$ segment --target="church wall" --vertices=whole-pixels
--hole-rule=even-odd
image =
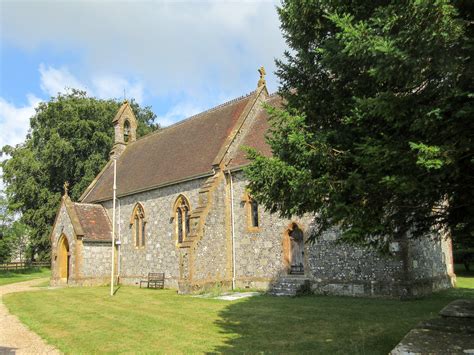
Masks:
[[[93,242],[83,241],[82,248],[81,275],[80,284],[85,285],[99,285],[110,284],[111,266],[111,242],[99,242],[95,241]]]
[[[254,231],[249,230],[248,207],[245,200],[246,186],[246,181],[242,171],[232,173],[233,185],[234,229],[236,268],[236,287],[241,288],[253,288],[264,289],[268,287],[270,283],[279,278],[282,274],[286,274],[286,267],[284,263],[283,246],[283,241],[285,233],[291,221],[296,221],[304,233],[307,229],[311,220],[310,217],[297,218],[290,220],[281,218],[276,214],[271,214],[265,211],[262,206],[258,206],[259,216],[259,226],[258,230]]]
[[[229,264],[231,256],[231,251],[226,242],[226,187],[224,179],[220,179],[218,186],[213,192],[212,205],[205,222],[203,238],[196,243],[194,255],[194,260],[192,274],[193,278],[192,283],[199,288],[206,288],[211,287],[217,283],[225,288],[229,287],[231,283],[230,270]]]
[[[451,287],[450,266],[452,252],[449,238],[435,240],[426,238],[408,242],[410,243],[391,242],[389,255],[383,255],[375,251],[359,247],[337,243],[339,234],[336,229],[325,234],[317,240],[305,243],[305,275],[309,278],[312,291],[318,294],[329,294],[354,296],[409,297],[422,295],[441,289]],[[285,231],[292,221],[297,222],[305,234],[305,241],[308,237],[312,218],[306,217],[289,220],[267,212],[259,205],[260,227],[257,232],[250,232],[248,226],[248,212],[244,196],[246,182],[243,172],[234,172],[233,176],[236,261],[236,287],[265,288],[287,275],[282,239]]]
[[[437,286],[436,277],[446,273],[445,256],[448,243],[438,243],[437,247],[430,242],[417,242],[411,245],[409,250],[398,243],[392,243],[388,256],[366,249],[337,243],[338,233],[336,229],[327,233],[314,242],[305,242],[305,274],[310,280],[313,293],[358,296],[379,296],[400,297],[411,296],[424,292],[421,286],[418,291],[407,275],[411,272],[406,263],[418,263],[418,267],[413,272],[417,279],[423,279],[421,285],[429,285],[433,290],[442,288],[446,278],[441,278],[441,283]],[[286,275],[288,271],[284,261],[283,239],[285,232],[292,222],[296,222],[304,232],[306,241],[308,237],[312,218],[308,216],[289,220],[267,212],[259,205],[259,218],[260,228],[256,231],[250,231],[248,224],[248,211],[245,198],[246,181],[243,172],[234,172],[233,178],[236,263],[236,286],[240,288],[266,288]],[[412,258],[420,259],[414,262]]]
[[[310,281],[311,289],[314,293],[356,296],[408,297],[420,295],[450,286],[450,279],[447,275],[447,266],[450,262],[451,253],[449,240],[435,240],[423,239],[405,243],[391,242],[389,255],[382,255],[374,251],[337,243],[338,232],[334,229],[312,243],[307,242],[304,247],[304,259],[305,275]],[[120,279],[123,284],[136,284],[150,272],[165,272],[165,287],[177,288],[180,277],[179,262],[179,251],[176,241],[174,216],[172,208],[178,196],[183,193],[189,200],[192,209],[197,208],[199,190],[206,179],[196,180],[120,198],[120,232],[121,238]],[[249,230],[248,206],[245,197],[246,180],[242,172],[232,172],[235,253],[236,259],[236,287],[265,289],[287,275],[284,245],[285,233],[292,222],[296,222],[304,233],[305,241],[308,237],[312,218],[306,215],[302,218],[286,219],[267,212],[259,205],[259,229]],[[195,290],[204,289],[218,284],[228,288],[232,281],[232,255],[230,202],[231,198],[230,179],[221,179],[213,194],[212,206],[205,220],[203,237],[193,246],[191,288]],[[110,245],[106,243],[101,246],[84,244],[83,271],[83,283],[87,283],[89,273],[101,274],[109,270],[110,258]],[[135,248],[130,220],[133,209],[137,201],[143,204],[146,216],[146,248]],[[111,201],[104,204],[111,218]],[[108,265],[103,270],[97,265]]]
[[[78,256],[76,252],[76,246],[77,242],[73,226],[66,209],[65,205],[63,204],[60,209],[57,218],[56,223],[52,232],[51,237],[52,250],[51,277],[51,285],[62,285],[66,283],[65,280],[61,280],[59,273],[60,254],[58,249],[61,236],[64,234],[66,236],[69,246],[69,253],[70,257],[69,264],[70,269],[69,272],[70,276],[68,281],[73,284],[78,275],[79,270],[77,266]]]
[[[403,279],[404,267],[402,256],[403,251],[398,245],[394,245],[389,255],[382,255],[378,252],[359,247],[337,243],[339,235],[337,229],[326,233],[313,243],[308,246],[308,257],[309,275],[311,279],[312,291],[318,294],[330,294],[354,296],[395,296],[404,292],[400,287],[400,283]]]
[[[412,292],[415,296],[429,293],[435,291],[452,287],[455,282],[455,277],[453,268],[452,249],[451,238],[447,235],[436,237],[426,237],[410,240],[410,258],[409,263],[410,273],[413,280]]]
[[[117,233],[120,237],[121,242],[120,259],[120,281],[124,284],[136,284],[150,272],[165,272],[165,287],[172,288],[178,288],[179,272],[179,252],[176,242],[174,214],[172,208],[179,194],[184,194],[190,202],[191,210],[197,206],[198,200],[198,190],[205,180],[202,178],[128,196],[120,197],[120,220],[118,216],[119,206],[117,202],[117,216],[118,222]],[[133,209],[139,201],[145,208],[146,229],[145,248],[136,248],[130,221]],[[103,203],[112,221],[112,201],[108,201]]]

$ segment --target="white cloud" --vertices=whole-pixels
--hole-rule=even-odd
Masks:
[[[153,96],[169,95],[174,93],[194,95],[211,86],[227,92],[237,88],[242,93],[254,88],[258,79],[256,69],[263,64],[267,68],[270,91],[276,89],[276,79],[273,74],[275,57],[281,57],[286,46],[282,37],[275,8],[276,1],[232,1],[210,2],[185,1],[169,2],[143,1],[59,1],[47,0],[39,1],[3,1],[1,14],[2,30],[1,39],[15,46],[28,50],[48,46],[58,50],[80,52],[85,64],[84,72],[95,73],[119,73],[121,77],[139,78],[152,92]]]
[[[27,94],[28,104],[20,107],[18,107],[11,103],[0,97],[0,148],[6,145],[14,146],[23,142],[24,141],[29,129],[30,118],[35,114],[35,109],[42,100],[31,94]],[[3,172],[0,168],[0,194],[4,189],[4,183],[2,178]],[[0,161],[2,161],[8,157],[5,156],[1,156]]]
[[[100,77],[93,78],[92,81],[94,88],[94,93],[97,97],[102,98],[122,98],[125,93],[126,98],[133,98],[139,103],[143,103],[144,89],[142,83],[138,82],[132,84],[123,78],[116,76],[98,76]]]
[[[35,109],[42,99],[30,94],[27,96],[28,100],[28,104],[24,106],[18,107],[11,103],[0,97],[0,133],[0,147],[6,145],[10,145],[14,146],[23,142],[29,129],[29,120],[35,113]]]
[[[163,114],[157,114],[157,118],[156,121],[163,127],[176,123],[181,120],[185,119],[202,112],[213,108],[226,102],[237,98],[241,96],[241,93],[237,93],[234,91],[230,91],[226,93],[221,92],[217,93],[213,92],[213,93],[206,92],[190,96],[185,95],[181,100],[174,104]],[[208,98],[212,95],[212,99]]]
[[[182,119],[187,118],[203,111],[203,108],[199,106],[189,102],[180,102],[169,110],[163,115],[157,115],[156,121],[163,127],[165,127],[175,123]]]
[[[43,92],[51,96],[55,96],[59,93],[66,93],[70,88],[85,90],[89,95],[104,99],[122,98],[124,94],[124,89],[127,98],[133,98],[139,103],[143,103],[144,91],[143,83],[137,81],[132,83],[120,76],[108,75],[100,75],[90,79],[90,86],[85,82],[80,80],[74,75],[70,71],[65,65],[59,68],[51,66],[47,66],[42,63],[39,68],[40,76],[40,86]]]
[[[74,88],[83,90],[87,90],[84,84],[80,83],[78,79],[73,76],[66,67],[56,68],[49,66],[46,67],[44,64],[40,64],[39,70],[40,74],[41,88],[45,93],[52,97],[57,95],[59,93],[64,93],[67,89]]]

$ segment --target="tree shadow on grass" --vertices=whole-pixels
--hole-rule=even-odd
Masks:
[[[264,296],[254,297],[231,303],[221,311],[216,324],[227,339],[224,345],[216,348],[211,352],[229,352],[308,353],[342,353],[387,354],[402,339],[405,334],[419,322],[436,316],[439,311],[450,302],[458,298],[474,298],[474,289],[456,289],[442,292],[426,298],[407,301],[327,296],[281,297]]]

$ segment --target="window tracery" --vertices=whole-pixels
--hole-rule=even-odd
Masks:
[[[133,230],[133,235],[134,243],[136,248],[141,248],[145,247],[145,240],[146,226],[145,211],[143,206],[141,203],[137,203],[134,208],[132,214],[130,225]]]
[[[177,198],[174,207],[174,214],[176,233],[177,244],[184,242],[190,233],[190,217],[191,211],[189,202],[185,196],[181,195]]]

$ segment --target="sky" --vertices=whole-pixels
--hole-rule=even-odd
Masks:
[[[176,1],[46,0],[0,0],[0,146],[20,144],[25,139],[29,126],[29,120],[39,103],[71,88],[85,89],[90,96],[102,98],[133,98],[142,105],[151,107],[161,125],[166,126],[207,109],[250,92],[256,88],[259,76],[257,70],[263,64],[267,73],[267,88],[273,93],[278,87],[274,59],[282,57],[286,45],[281,33],[276,8],[278,1]]]

